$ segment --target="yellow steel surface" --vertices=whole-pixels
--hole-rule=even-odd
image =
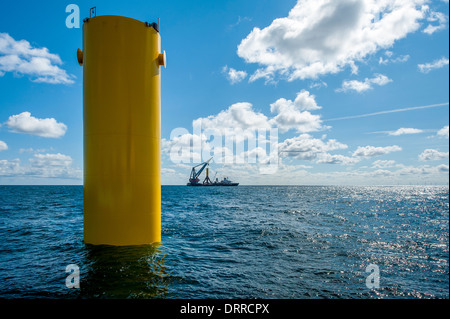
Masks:
[[[83,26],[83,50],[78,58],[83,67],[84,87],[84,241],[91,244],[134,245],[155,243],[161,241],[161,226],[160,143],[160,65],[165,65],[165,53],[160,53],[160,35],[154,28],[134,19],[117,16],[99,16],[89,19]]]

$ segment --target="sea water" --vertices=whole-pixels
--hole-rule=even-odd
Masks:
[[[86,245],[83,241],[83,186],[0,186],[0,298],[279,298],[284,299],[331,298],[449,298],[449,186],[392,186],[388,187],[312,186],[262,186],[208,187],[162,186],[162,242],[158,245],[129,246],[123,247]],[[74,274],[67,265],[75,265],[79,271],[79,289],[66,284]]]

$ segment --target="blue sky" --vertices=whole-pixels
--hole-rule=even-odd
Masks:
[[[51,1],[41,2],[27,1],[3,3],[0,15],[0,184],[82,184],[83,155],[82,120],[82,69],[76,61],[76,49],[82,46],[82,29],[66,27],[66,6],[73,3],[79,5],[81,19],[88,16],[90,7],[97,6],[97,15],[120,15],[151,22],[161,17],[162,48],[167,54],[167,68],[162,71],[162,184],[185,184],[192,165],[215,154],[210,170],[244,184],[448,184],[449,144],[448,135],[449,87],[449,3],[443,0],[426,0],[258,1],[235,1]],[[218,163],[216,154],[210,152],[201,158],[173,160],[173,152],[189,145],[191,140],[200,139],[205,150],[211,150],[211,139],[193,132],[193,124],[201,121],[203,129],[219,133],[236,134],[237,130],[278,129],[275,155],[269,152],[271,147],[255,149],[246,146],[243,153],[224,147],[219,149],[233,158],[242,157],[245,163]],[[260,170],[269,157],[277,169],[269,174]],[[245,160],[245,155],[254,151],[261,160],[255,164]],[[175,128],[182,128],[180,136],[173,135]]]

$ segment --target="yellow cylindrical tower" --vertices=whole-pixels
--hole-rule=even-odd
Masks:
[[[120,16],[100,16],[85,20],[83,27],[83,50],[78,50],[77,55],[79,62],[83,67],[84,167],[84,241],[89,244],[134,245],[155,243],[161,241],[160,131],[160,77],[161,65],[165,65],[165,52],[161,53],[160,46],[159,26]]]

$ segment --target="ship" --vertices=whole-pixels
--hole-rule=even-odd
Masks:
[[[212,157],[207,161],[205,162],[193,167],[191,171],[190,177],[187,186],[238,186],[240,183],[233,182],[226,177],[224,177],[220,182],[217,177],[213,182],[209,177],[209,162],[211,161]],[[201,173],[206,169],[206,176],[202,183],[199,178]]]

